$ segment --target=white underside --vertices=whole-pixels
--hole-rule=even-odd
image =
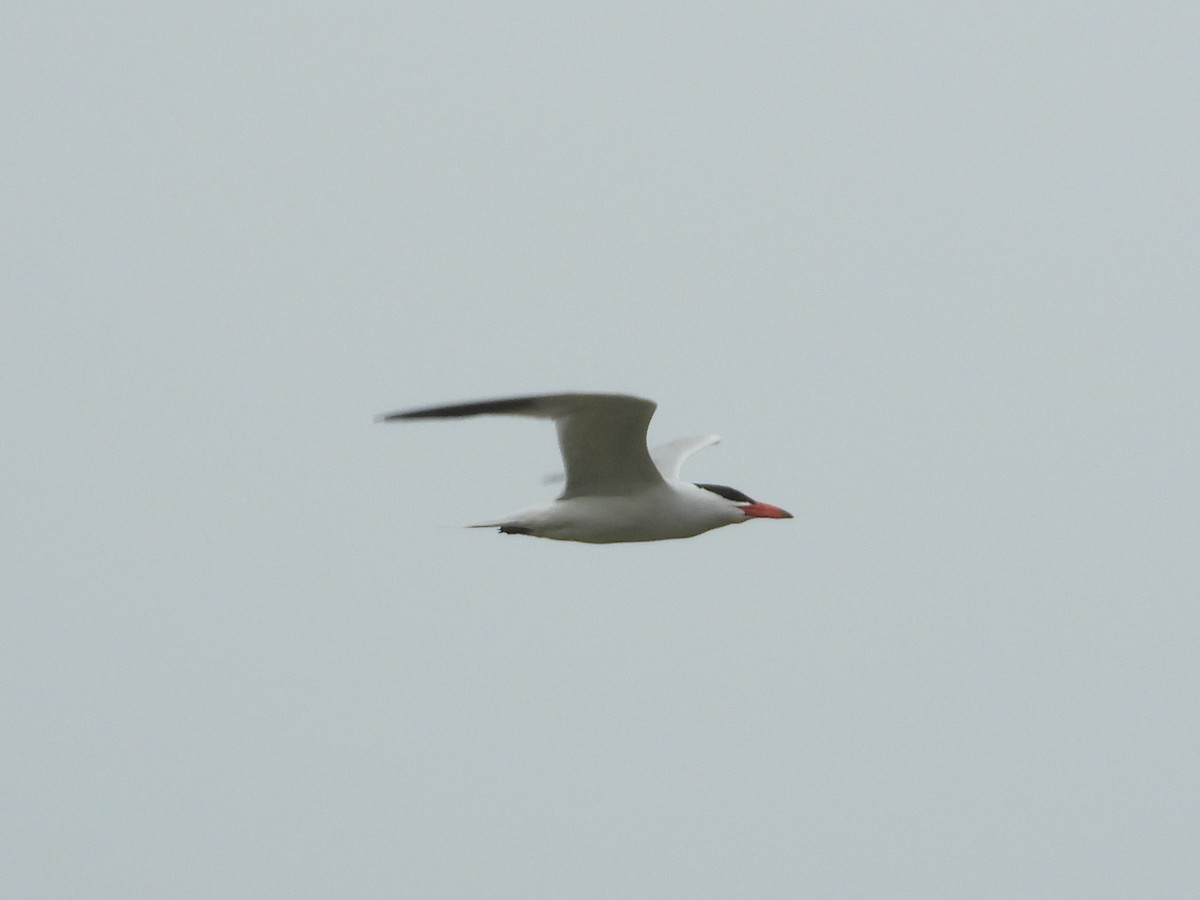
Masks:
[[[520,512],[477,527],[507,527],[525,530],[531,535],[548,539],[594,543],[638,542],[687,538],[722,526],[746,521],[746,517],[734,503],[689,483],[672,480],[634,494],[615,496],[585,496],[557,500],[546,506]]]

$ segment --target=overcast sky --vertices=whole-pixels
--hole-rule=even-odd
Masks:
[[[1188,2],[828,3],[17,3],[0,13],[3,430],[0,895],[15,898],[1187,898],[1200,896],[1200,474],[1200,124],[1200,7]],[[590,547],[460,528],[552,497],[558,450],[546,423],[503,419],[374,424],[374,414],[413,406],[560,390],[622,391],[657,400],[652,441],[717,431],[725,441],[693,458],[685,475],[732,486],[797,514],[673,542]]]

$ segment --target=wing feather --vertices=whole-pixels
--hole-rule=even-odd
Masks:
[[[602,495],[620,495],[661,484],[663,480],[647,449],[646,432],[657,405],[648,399],[616,394],[555,394],[483,401],[420,409],[380,416],[383,421],[429,418],[454,418],[481,415],[511,415],[555,420],[560,448],[567,475],[563,498]]]

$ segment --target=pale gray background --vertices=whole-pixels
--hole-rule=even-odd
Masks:
[[[1062,898],[1200,897],[1198,443],[1200,7],[1193,3],[117,3],[7,4],[0,25],[3,107],[3,778],[0,895],[15,898]],[[658,400],[655,440],[715,430],[727,438],[688,469],[798,513],[674,543],[593,548],[458,528],[548,498],[557,454],[546,424],[501,419],[377,426],[373,414],[414,405],[566,389],[632,391]]]

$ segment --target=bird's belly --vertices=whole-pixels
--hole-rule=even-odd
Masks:
[[[685,538],[696,535],[725,523],[679,510],[659,497],[585,497],[559,501],[546,510],[542,520],[533,527],[533,534],[550,539],[594,543],[640,542]]]

